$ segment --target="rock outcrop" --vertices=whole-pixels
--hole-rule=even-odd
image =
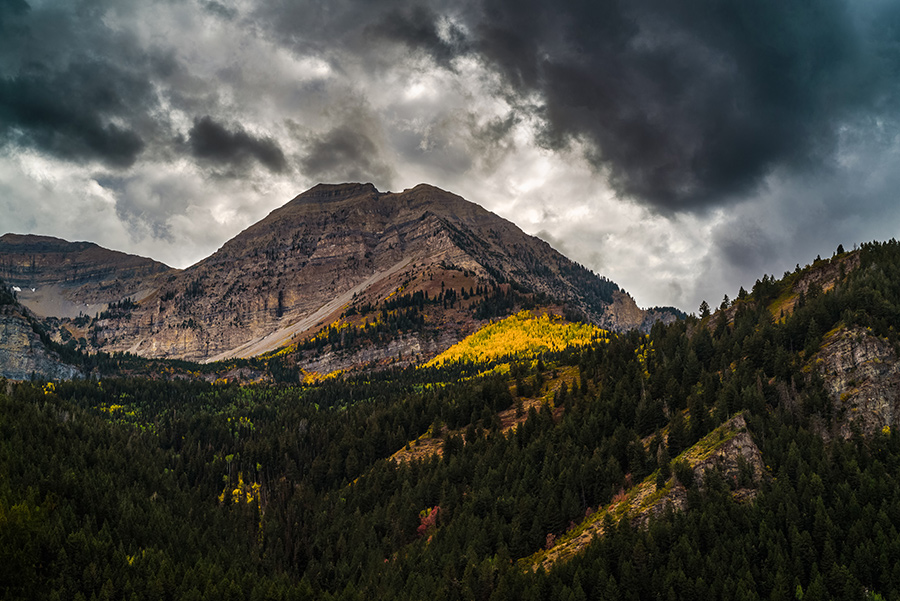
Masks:
[[[820,293],[832,290],[849,273],[860,266],[860,252],[853,251],[828,259],[818,259],[810,267],[795,275],[786,275],[787,278],[792,278],[789,293],[776,300],[769,309],[776,319],[792,313],[801,295],[809,294],[811,288],[815,287]],[[728,316],[729,321],[733,321],[734,312],[737,307],[732,307]]]
[[[812,364],[822,376],[832,404],[833,429],[827,434],[846,438],[851,437],[855,431],[866,436],[891,428],[900,427],[900,362],[893,346],[867,329],[860,327],[838,329],[826,336],[821,349],[812,359]]]
[[[737,415],[714,431],[684,453],[679,459],[685,460],[692,470],[694,482],[702,489],[704,485],[708,472],[716,471],[734,490],[732,495],[741,500],[753,498],[756,493],[756,486],[765,475],[765,467],[761,452],[747,431],[744,415]],[[670,509],[677,511],[685,510],[687,503],[687,490],[676,478],[664,494],[655,499],[650,503],[642,503],[643,499],[638,496],[633,504],[641,510],[632,512],[631,518],[633,525],[645,525],[652,516],[657,516]]]
[[[78,369],[63,362],[45,346],[20,307],[13,305],[1,305],[0,310],[0,377],[16,380],[27,380],[33,377],[44,379],[71,379],[84,376]]]
[[[638,329],[647,333],[656,321],[661,321],[666,324],[674,322],[678,319],[677,315],[671,311],[658,309],[641,309],[630,295],[619,289],[611,293],[611,301],[594,321],[599,326],[606,329],[619,332]]]

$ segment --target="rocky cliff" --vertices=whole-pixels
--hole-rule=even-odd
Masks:
[[[859,327],[847,328],[843,327],[826,335],[821,350],[812,358],[812,364],[822,376],[832,404],[833,426],[828,434],[848,439],[855,431],[866,436],[888,429],[900,427],[900,362],[893,346],[867,329]]]
[[[770,311],[775,318],[779,319],[792,312],[801,296],[808,295],[813,288],[818,293],[830,291],[852,271],[858,268],[860,264],[860,252],[854,251],[835,256],[830,259],[818,259],[806,269],[792,274],[786,274],[787,290],[769,307]],[[733,321],[733,314],[737,307],[731,307],[728,320]]]
[[[25,380],[35,377],[46,379],[70,379],[84,376],[78,369],[64,363],[44,345],[20,306],[8,305],[0,305],[0,377],[18,380]]]

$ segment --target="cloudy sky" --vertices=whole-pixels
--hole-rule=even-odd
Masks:
[[[694,312],[703,298],[714,304],[766,273],[777,274],[863,240],[895,238],[900,228],[900,4],[895,0],[621,0],[420,0],[0,0],[0,231],[48,234],[148,256],[182,268],[211,253],[232,236],[317,182],[371,181],[381,190],[403,190],[424,181],[459,194],[507,218],[631,292],[640,305],[673,305]]]

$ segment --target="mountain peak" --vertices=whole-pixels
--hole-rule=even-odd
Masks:
[[[359,196],[378,195],[380,193],[372,183],[352,183],[330,184],[321,183],[295,197],[289,204],[298,203],[317,203],[343,200]]]
[[[436,186],[429,184],[425,183],[421,183],[411,188],[404,189],[403,193],[418,192],[432,192],[444,194],[453,194]]]
[[[146,276],[171,270],[168,266],[152,259],[108,249],[87,241],[72,242],[52,236],[8,233],[0,237],[0,277],[12,285],[27,286],[39,286],[54,284],[76,287],[90,281],[126,279],[136,276]]]
[[[14,248],[20,252],[57,252],[61,250],[70,251],[73,249],[100,248],[95,244],[91,242],[71,242],[57,237],[42,235],[7,233],[0,237],[0,248],[5,249],[10,249]]]

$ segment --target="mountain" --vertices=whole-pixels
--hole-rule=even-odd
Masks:
[[[44,237],[6,235],[0,241],[0,276],[22,289],[21,302],[41,315],[61,318],[52,324],[57,339],[83,339],[87,350],[125,351],[146,357],[178,358],[205,362],[257,355],[308,339],[330,325],[365,333],[366,325],[404,317],[406,326],[396,327],[376,345],[358,345],[356,354],[313,358],[310,351],[299,358],[303,365],[325,371],[405,357],[407,362],[430,358],[477,329],[486,319],[539,303],[556,303],[602,327],[616,331],[640,328],[647,330],[656,319],[675,320],[673,310],[643,311],[615,284],[570,261],[547,244],[487,210],[456,195],[424,184],[400,193],[382,193],[370,184],[319,185],[300,195],[224,244],[215,254],[184,270],[176,270],[147,259],[108,251],[88,243],[71,243]],[[77,319],[80,312],[97,319]]]

